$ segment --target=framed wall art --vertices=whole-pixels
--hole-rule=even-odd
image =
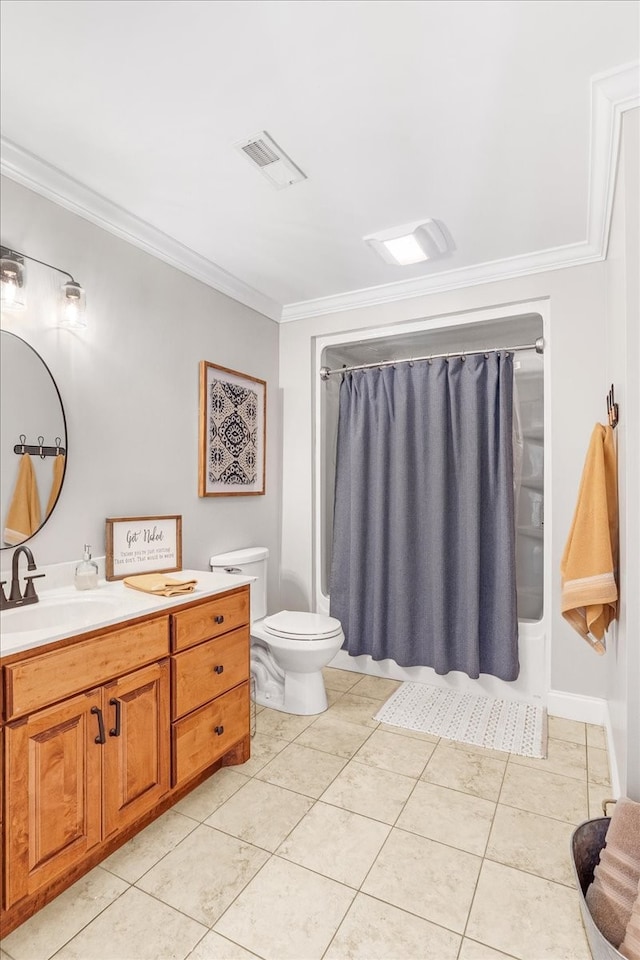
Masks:
[[[106,543],[105,576],[107,581],[119,580],[131,575],[155,572],[171,572],[180,570],[182,566],[182,515],[137,517],[106,518]]]
[[[265,490],[266,422],[266,381],[201,360],[200,367],[199,479],[199,497],[220,496],[263,495]]]

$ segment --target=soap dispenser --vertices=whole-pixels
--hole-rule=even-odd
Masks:
[[[98,587],[98,566],[96,562],[91,559],[91,545],[84,545],[83,561],[76,566],[74,579],[75,587],[80,590],[92,589]]]

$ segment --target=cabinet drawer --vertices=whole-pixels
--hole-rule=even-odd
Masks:
[[[215,700],[172,725],[173,779],[174,786],[190,779],[222,756],[244,737],[249,735],[249,683],[244,683],[219,697]]]
[[[249,638],[247,626],[201,644],[172,657],[172,719],[176,719],[190,712],[249,678]]]
[[[249,623],[249,587],[243,587],[231,593],[223,595],[195,607],[172,614],[172,646],[174,651],[185,649],[205,640],[215,637]]]
[[[167,656],[169,639],[168,617],[161,617],[154,620],[128,627],[15,663],[5,667],[7,719],[28,713],[100,684],[117,676],[125,674],[139,667]]]

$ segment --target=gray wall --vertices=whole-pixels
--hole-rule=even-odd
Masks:
[[[55,273],[27,262],[29,299],[26,314],[3,316],[3,326],[27,340],[43,356],[58,384],[67,416],[69,454],[65,484],[53,516],[31,542],[38,563],[45,564],[80,558],[84,542],[92,543],[95,555],[104,554],[105,516],[183,514],[183,566],[206,570],[211,553],[257,544],[271,548],[270,607],[277,607],[281,479],[278,386],[278,325],[272,321],[8,179],[2,179],[2,243],[71,272],[87,291],[88,328],[75,333],[55,327]],[[267,471],[265,496],[241,496],[200,499],[197,494],[198,448],[198,364],[202,359],[267,380]],[[9,554],[0,557],[5,568]]]

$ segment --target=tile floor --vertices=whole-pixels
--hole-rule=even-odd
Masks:
[[[610,793],[603,729],[550,717],[549,759],[539,761],[466,746],[380,724],[371,719],[397,683],[328,668],[325,674],[331,709],[319,717],[298,717],[259,709],[251,759],[242,766],[223,769],[11,935],[2,944],[1,960],[240,960],[257,957],[266,960],[494,960],[589,960],[570,863],[569,838],[575,823],[601,812],[601,800]]]

